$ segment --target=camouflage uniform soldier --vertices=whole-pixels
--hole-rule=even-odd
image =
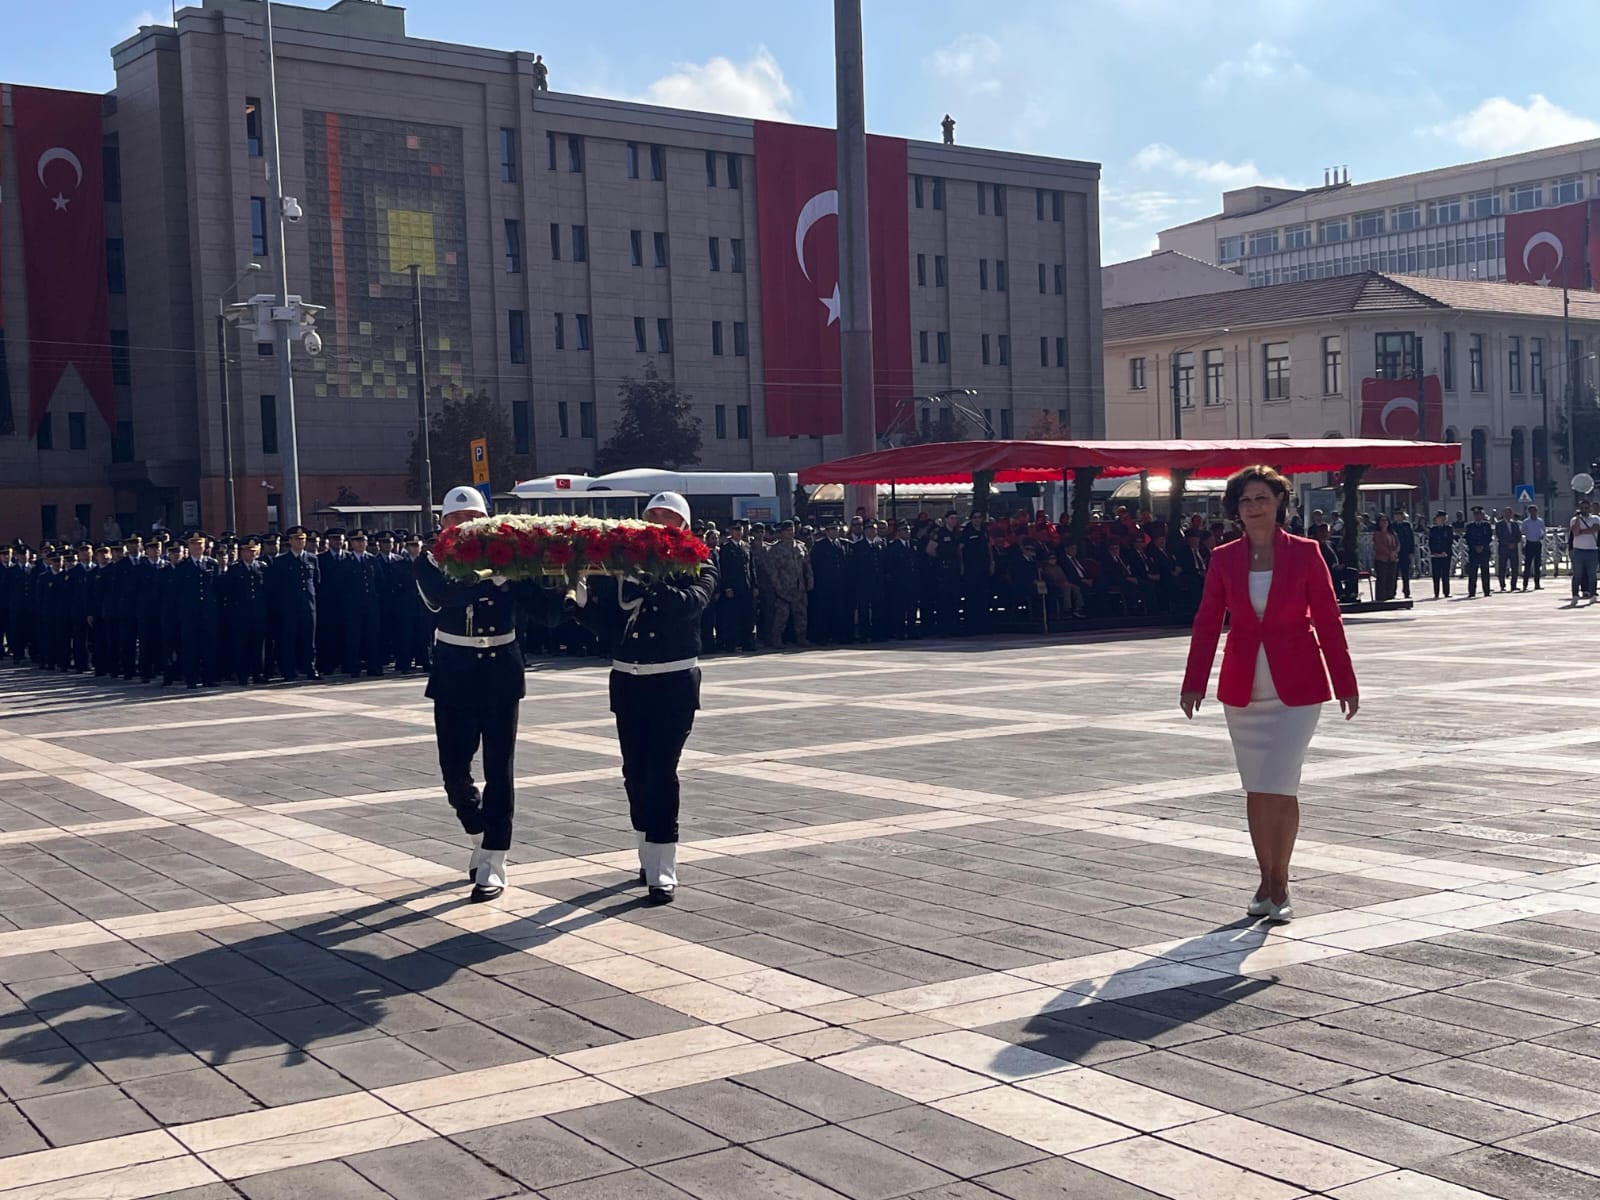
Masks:
[[[796,542],[794,521],[784,521],[780,526],[780,541],[767,550],[765,558],[770,586],[768,641],[774,647],[781,647],[785,627],[792,616],[796,642],[800,646],[807,646],[807,599],[813,585],[811,564],[805,548]]]

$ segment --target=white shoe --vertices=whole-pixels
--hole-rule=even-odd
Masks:
[[[1267,897],[1254,897],[1248,904],[1246,910],[1248,916],[1255,917],[1264,917],[1270,912],[1272,903]]]
[[[482,856],[476,871],[473,888],[470,899],[474,902],[481,902],[494,899],[501,895],[506,885],[506,850],[492,851],[486,850],[481,852]]]
[[[1284,902],[1280,904],[1268,901],[1269,909],[1266,915],[1266,919],[1269,923],[1286,924],[1293,920],[1293,912],[1290,898],[1286,895]]]
[[[473,849],[469,861],[467,872],[469,882],[476,882],[476,874],[485,853],[482,849],[483,835],[481,832],[471,837]]]

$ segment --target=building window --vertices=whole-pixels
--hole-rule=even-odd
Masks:
[[[1129,359],[1130,379],[1130,390],[1146,390],[1146,360],[1142,356]]]
[[[721,321],[712,321],[711,326],[711,347],[713,356],[723,356],[723,326]]]
[[[733,331],[734,354],[738,357],[748,356],[748,343],[747,324],[743,322],[733,322]]]
[[[734,273],[743,273],[745,269],[743,239],[730,239],[730,270]]]
[[[254,196],[250,198],[251,242],[251,251],[253,256],[258,257],[264,256],[268,253],[267,244],[267,202],[264,197]]]
[[[1283,232],[1283,244],[1286,249],[1306,248],[1312,244],[1312,233],[1311,226],[1307,224],[1286,227]]]
[[[1208,405],[1221,405],[1225,402],[1224,350],[1218,348],[1205,350],[1204,363],[1205,374],[1204,387],[1204,402]]]
[[[709,268],[710,272],[720,272],[720,239],[716,237],[708,238]]]
[[[737,191],[741,185],[740,162],[738,155],[730,152],[726,159],[726,171],[727,187]]]
[[[987,200],[986,185],[980,182],[976,184],[977,196],[977,211],[979,215],[986,215],[987,211]]]
[[[1339,242],[1347,240],[1349,234],[1348,221],[1344,218],[1338,218],[1318,222],[1318,242],[1323,243]]]
[[[1481,192],[1470,194],[1465,198],[1466,214],[1469,219],[1475,219],[1501,215],[1501,198],[1497,192]]]
[[[1552,180],[1550,186],[1551,191],[1550,200],[1553,205],[1559,205],[1579,202],[1583,199],[1584,189],[1582,177],[1574,175]]]
[[[993,207],[994,215],[998,217],[1005,217],[1006,190],[1005,185],[995,184],[993,188],[994,192],[994,203]]]
[[[1486,495],[1488,491],[1487,450],[1488,435],[1486,429],[1479,428],[1472,430],[1470,442],[1471,463],[1473,470],[1471,485],[1471,494],[1475,496]]]
[[[1532,390],[1537,394],[1543,396],[1546,390],[1546,384],[1543,368],[1543,350],[1544,340],[1540,338],[1530,338],[1529,345],[1529,368]],[[1446,383],[1447,388],[1452,385]]]
[[[1009,365],[1010,357],[1009,353],[1010,341],[1009,335],[1005,334],[998,335],[998,357],[999,365],[1004,366]]]
[[[558,426],[560,438],[566,439],[570,436],[569,413],[568,401],[560,401],[557,405]]]
[[[117,144],[107,144],[102,147],[103,197],[106,203],[117,203],[121,202],[120,150]]]
[[[520,220],[506,219],[504,223],[504,248],[507,274],[517,274],[522,272],[522,242],[520,226]],[[552,244],[555,257],[559,257],[559,237],[555,234]],[[558,228],[553,226],[553,231]]]
[[[718,403],[714,408],[714,420],[715,438],[720,439],[727,439],[727,419],[726,406]]]
[[[517,177],[516,164],[516,133],[514,129],[506,127],[500,127],[500,177],[502,182],[515,182]]]
[[[1510,478],[1514,487],[1527,481],[1525,471],[1525,448],[1526,436],[1523,428],[1518,427],[1512,430],[1509,449],[1510,457]]]
[[[577,344],[576,348],[581,351],[588,351],[592,349],[591,326],[589,314],[575,314]]]
[[[1289,400],[1290,374],[1290,361],[1289,346],[1287,342],[1267,343],[1263,348],[1264,376],[1263,398],[1267,400]]]
[[[988,260],[984,259],[980,259],[978,264],[979,268],[979,282],[980,290],[988,290],[989,285],[988,266]]]
[[[1378,211],[1357,214],[1353,219],[1354,236],[1359,237],[1375,236],[1383,233],[1385,227],[1384,212]]]
[[[86,426],[86,415],[83,411],[68,412],[69,450],[85,450],[87,441]]]
[[[1519,393],[1523,392],[1522,371],[1522,340],[1520,336],[1512,335],[1507,337],[1507,386],[1509,392]]]
[[[256,97],[246,97],[244,110],[246,130],[247,152],[248,157],[263,157],[262,121],[262,102]]]
[[[587,231],[585,225],[574,225],[571,227],[572,257],[573,262],[587,262]]]
[[[654,232],[653,237],[654,263],[656,268],[665,268],[668,264],[668,252],[667,237],[664,232]]]
[[[57,506],[53,504],[45,504],[40,507],[41,521],[41,533],[47,539],[54,539],[58,537],[58,529]]]
[[[646,323],[644,318],[635,316],[633,320],[633,325],[635,348],[636,353],[645,353],[647,349]]]
[[[126,386],[131,384],[131,360],[128,331],[121,329],[110,329],[109,334],[111,353],[112,384]],[[261,343],[270,347],[272,342]]]
[[[564,326],[563,315],[555,312],[553,323],[554,345],[555,350],[562,351],[565,347]]]
[[[934,210],[943,210],[945,206],[945,187],[943,178],[935,177],[932,181],[931,205]]]
[[[658,350],[659,353],[668,354],[672,352],[671,320],[667,318],[658,318],[656,322]]]
[[[256,348],[258,357],[274,357],[275,349],[273,341],[260,341],[256,343]]]
[[[715,151],[707,149],[704,153],[705,158],[706,184],[707,188],[715,188],[717,184],[717,155]]]
[[[1055,337],[1055,355],[1057,368],[1065,368],[1066,364],[1066,339],[1063,337]]]
[[[1056,264],[1053,269],[1053,293],[1061,296],[1064,292],[1064,264]]]
[[[665,170],[664,163],[664,151],[662,146],[652,145],[649,152],[650,162],[651,181],[660,182],[664,181]]]
[[[1244,238],[1240,236],[1230,236],[1218,239],[1218,258],[1220,263],[1229,263],[1237,261],[1243,257],[1244,249]]]
[[[937,362],[946,365],[949,361],[949,332],[939,331],[936,336]]]
[[[1421,227],[1421,211],[1418,205],[1413,204],[1396,207],[1392,212],[1391,228],[1396,231],[1412,230]]]
[[[1000,410],[1000,430],[999,435],[1001,439],[1009,440],[1014,437],[1014,423],[1013,411],[1009,408]]]
[[[1062,191],[1054,191],[1052,194],[1052,220],[1057,223],[1063,222],[1063,215],[1064,200]]]
[[[990,336],[986,333],[981,335],[980,342],[981,345],[980,358],[982,365],[989,365],[991,361],[990,346]]]
[[[561,249],[560,224],[551,222],[549,226],[549,232],[551,257],[552,261],[559,261],[561,257]]]
[[[1413,356],[1414,352],[1413,335],[1409,333],[1380,333],[1375,336],[1375,376],[1380,379],[1397,380],[1410,378],[1414,371]]]
[[[1047,266],[1043,263],[1038,263],[1038,289],[1040,294],[1047,294]]]
[[[923,178],[919,175],[913,177],[914,206],[919,209],[924,208],[924,199]]]
[[[917,285],[925,287],[927,282],[927,263],[925,254],[919,253],[916,257],[916,275]]]
[[[642,230],[630,230],[630,239],[631,265],[635,267],[641,267],[643,259],[642,248]]]
[[[1484,391],[1484,365],[1483,358],[1484,340],[1482,334],[1469,334],[1469,389],[1474,392]]]
[[[634,142],[627,142],[626,147],[626,176],[630,179],[639,179],[639,162],[638,145]]]
[[[1035,189],[1036,195],[1036,220],[1041,221],[1045,220],[1046,216],[1045,189]]]
[[[1008,273],[1006,260],[995,260],[995,291],[1004,292],[1008,290]]]
[[[133,422],[125,420],[118,420],[115,425],[111,446],[111,462],[116,463],[132,463],[135,457]]]
[[[122,238],[106,238],[106,268],[108,292],[114,295],[125,294],[126,289],[125,266],[125,244]]]
[[[554,172],[557,168],[556,133],[547,131],[546,137],[547,155],[547,169]]]
[[[1454,334],[1446,332],[1441,335],[1441,348],[1440,371],[1442,387],[1446,391],[1455,391],[1455,386],[1453,349],[1454,351]]]
[[[47,411],[41,415],[36,433],[36,448],[41,451],[53,450],[53,415]]]
[[[568,169],[569,173],[581,173],[583,169],[583,140],[580,135],[571,134],[567,136],[567,149]]]
[[[275,395],[264,394],[259,396],[260,426],[261,447],[263,454],[275,454],[279,453],[278,436],[278,421]]]
[[[514,364],[525,364],[527,360],[527,327],[526,312],[522,310],[508,310],[508,346],[510,362]]]
[[[749,440],[751,436],[750,405],[737,405],[735,409],[736,425],[736,437],[740,440]]]
[[[587,439],[592,439],[596,437],[596,411],[594,402],[580,402],[579,406],[580,426],[580,436]]]
[[[524,455],[530,453],[529,405],[527,401],[513,401],[511,405],[513,433],[514,453]]]
[[[1542,206],[1542,187],[1537,184],[1523,184],[1513,186],[1509,192],[1509,207],[1512,212],[1528,211]]]
[[[1453,223],[1461,220],[1461,202],[1459,196],[1427,201],[1426,210],[1427,224],[1434,225]]]
[[[1185,408],[1193,408],[1194,356],[1190,350],[1174,354],[1171,359],[1173,400]]]
[[[1049,366],[1049,340],[1047,336],[1041,336],[1039,339],[1040,361],[1040,366],[1044,368]]]
[[[1279,247],[1279,237],[1276,229],[1251,233],[1248,240],[1248,254],[1254,256],[1276,253]]]
[[[1322,337],[1323,385],[1323,395],[1335,395],[1343,392],[1342,369],[1342,335],[1331,335]]]
[[[930,362],[929,345],[929,337],[927,331],[919,331],[918,337],[919,343],[919,362],[926,363]]]
[[[935,287],[946,287],[946,260],[944,256],[940,255],[936,255],[934,259],[935,275]]]

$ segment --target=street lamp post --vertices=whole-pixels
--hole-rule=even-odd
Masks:
[[[259,263],[251,262],[240,276],[218,296],[216,319],[216,335],[219,367],[220,411],[222,427],[223,468],[225,485],[224,504],[226,529],[236,532],[238,528],[236,502],[233,454],[229,377],[226,347],[226,311],[224,302],[248,278],[262,269]]]
[[[432,532],[434,524],[433,493],[424,334],[422,320],[422,293],[419,264],[411,264],[408,269],[411,277],[413,316],[413,335],[417,374],[418,432],[418,450],[420,463],[421,525],[419,535],[425,538]]]
[[[298,314],[291,304],[289,289],[286,238],[286,208],[282,174],[282,161],[271,0],[262,0],[266,62],[266,100],[270,115],[269,126],[272,140],[271,181],[276,216],[279,287],[278,306],[273,313],[278,374],[278,404],[283,454],[282,513],[279,524],[287,528],[301,523],[301,505],[297,430],[291,366],[291,328],[298,323]],[[300,211],[297,203],[293,211],[297,220]]]
[[[1187,353],[1219,334],[1227,334],[1231,332],[1230,327],[1221,327],[1211,331],[1198,340],[1171,352],[1169,356],[1169,369],[1172,413],[1173,439],[1178,440],[1182,438],[1182,414],[1183,406],[1179,393],[1178,359],[1181,354]],[[1159,417],[1157,433],[1159,439]]]

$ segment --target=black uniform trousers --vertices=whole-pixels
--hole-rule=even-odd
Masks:
[[[654,844],[669,844],[678,842],[680,805],[679,760],[694,723],[700,684],[700,669],[694,669],[661,675],[635,676],[614,670],[610,677],[610,699],[618,730],[625,790],[629,805],[632,828]]]
[[[1400,583],[1405,597],[1410,599],[1410,591],[1415,553],[1407,553],[1402,549],[1398,562]]]
[[[1529,541],[1524,543],[1523,552],[1523,569],[1522,585],[1525,591],[1530,584],[1536,588],[1542,587],[1542,541]]]
[[[1481,581],[1483,592],[1487,595],[1490,591],[1490,550],[1486,547],[1482,549],[1468,549],[1466,569],[1469,595],[1476,595],[1477,584]]]
[[[1508,582],[1511,590],[1517,590],[1519,557],[1517,543],[1499,543],[1496,573],[1501,592],[1507,590]]]
[[[162,637],[162,618],[159,612],[140,612],[139,622],[138,668],[141,679],[145,682],[151,682],[163,666],[165,659]]]
[[[439,761],[447,797],[467,835],[483,834],[483,849],[501,851],[510,849],[514,814],[513,762],[520,705],[517,701],[501,704],[458,704],[435,699],[434,714]],[[481,799],[472,777],[472,760],[482,745],[484,782]]]
[[[1450,594],[1450,583],[1451,559],[1449,555],[1431,556],[1430,558],[1435,599],[1442,593],[1447,598]]]
[[[284,678],[291,681],[302,675],[309,676],[313,674],[313,657],[317,625],[317,615],[314,611],[298,610],[281,614],[277,627],[277,647],[279,666]]]

